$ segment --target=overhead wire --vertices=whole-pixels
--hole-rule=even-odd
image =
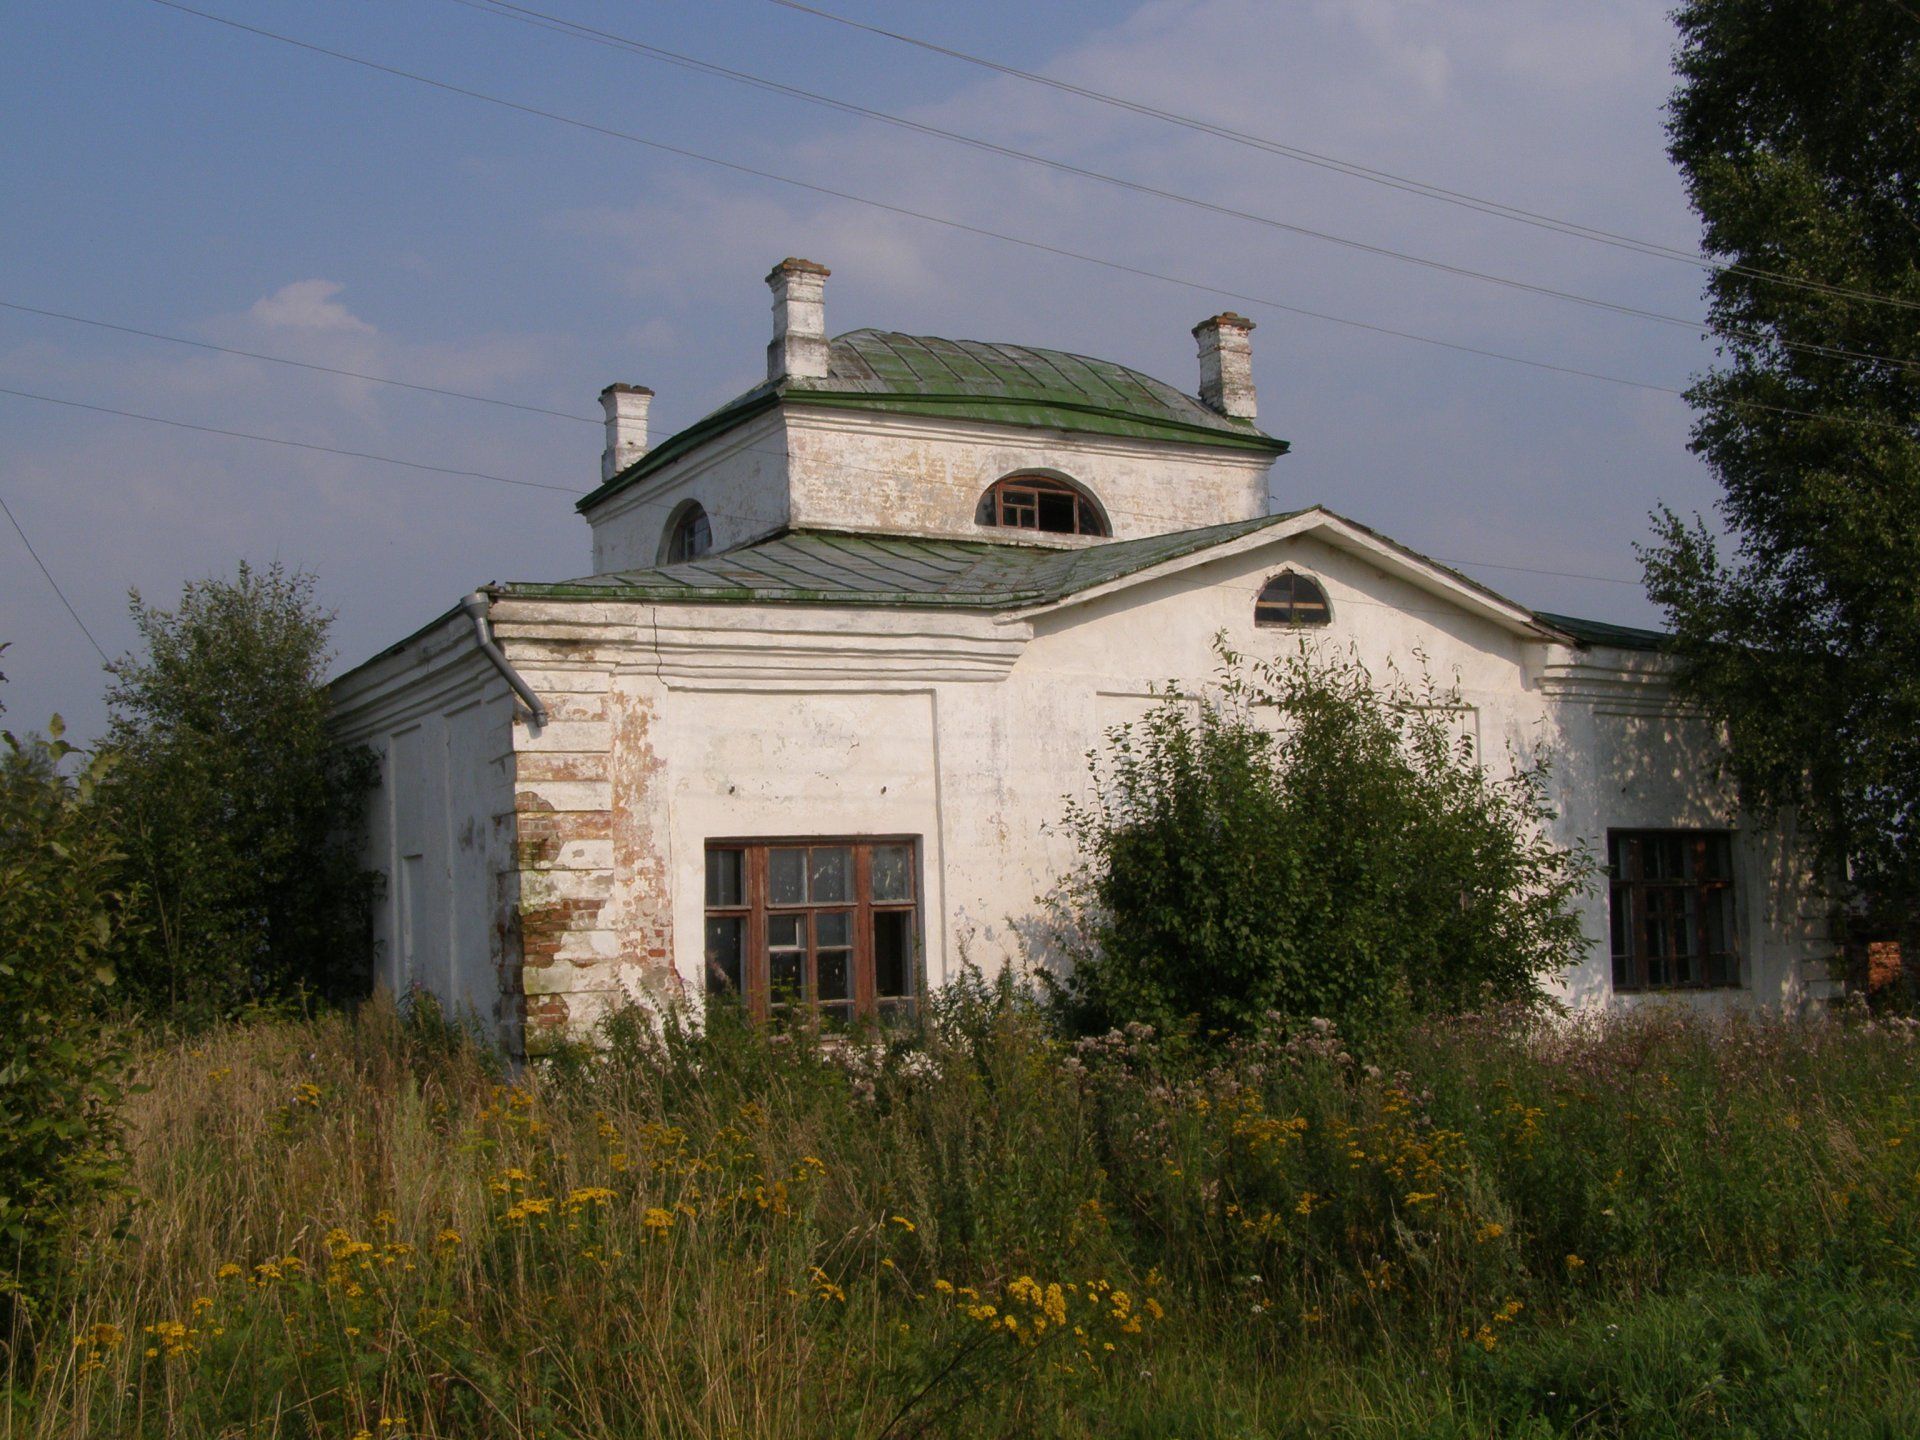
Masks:
[[[1131,192],[1445,274],[1690,331],[1704,337],[1710,329],[1706,321],[1583,294],[1380,245],[1198,197],[893,114],[680,53],[505,0],[451,0],[462,7],[662,63],[735,82],[844,113]],[[1792,351],[1920,370],[1920,362],[1836,345],[1742,334],[1735,338],[1778,345]]]
[[[1355,178],[1534,227],[1681,263],[1712,273],[1733,273],[1785,286],[1909,309],[1920,309],[1920,301],[1796,276],[1756,266],[1720,261],[1699,252],[1644,239],[1474,195],[1303,148],[993,60],[794,0],[769,0],[776,5],[1027,82]]]
[[[734,161],[477,90],[275,32],[173,0],[147,0],[156,5],[243,32],[445,92],[730,171],[956,231],[1245,304],[1465,354],[1629,388],[1676,395],[1686,393],[1679,388],[1526,357],[1331,314],[1181,276],[1173,275],[862,195]]]
[[[8,387],[0,386],[0,394],[49,404],[116,416],[179,429],[370,461],[398,467],[450,476],[476,479],[512,486],[576,494],[575,488],[356,450],[185,421]]]
[[[527,403],[486,396],[250,350],[241,349],[71,313],[42,308],[0,298],[0,308],[211,351],[431,394],[589,424],[602,424],[600,420]]]
[[[105,664],[111,664],[110,658],[72,604],[53,573],[42,559],[33,543],[4,498],[0,495],[0,512],[4,514],[35,564],[67,613]]]
[[[1647,392],[1684,397],[1686,389],[1532,358],[1323,312],[1181,276],[1165,273],[900,205],[718,157],[455,84],[272,31],[173,0],[147,0],[153,4],[249,34],[445,92],[730,171],[980,237],[1244,304],[1455,352]],[[1743,407],[1779,414],[1881,427],[1906,428],[1897,421],[1829,416],[1756,402],[1739,402]]]

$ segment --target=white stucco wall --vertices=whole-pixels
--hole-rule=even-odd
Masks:
[[[504,681],[477,651],[470,620],[456,613],[414,639],[403,651],[372,661],[334,685],[335,733],[345,743],[366,745],[379,759],[379,783],[369,800],[364,862],[385,879],[374,913],[375,979],[396,994],[418,986],[434,993],[454,1013],[472,1017],[507,1044],[515,1043],[513,1006],[502,1005],[503,917],[514,900],[512,723],[511,696]]]
[[[1092,494],[1107,514],[1115,539],[1135,538],[1265,515],[1271,455],[1209,447],[789,405],[757,417],[594,507],[590,513],[593,574],[659,565],[665,534],[684,501],[696,501],[708,512],[715,550],[728,549],[786,527],[1024,542],[1036,540],[1031,531],[1015,534],[975,524],[977,501],[992,483],[1016,472],[1040,471],[1075,481]],[[1043,543],[1085,544],[1070,537],[1039,537]]]
[[[1288,564],[1320,579],[1335,619],[1313,642],[1353,649],[1367,666],[1458,681],[1465,707],[1456,719],[1491,765],[1548,744],[1562,811],[1555,838],[1604,852],[1606,829],[1729,824],[1735,831],[1744,986],[1686,1003],[1797,1005],[1827,988],[1815,963],[1821,938],[1778,834],[1730,814],[1711,770],[1711,735],[1671,704],[1644,654],[1571,650],[1410,578],[1405,567],[1309,531],[1218,554],[1174,572],[1023,617],[825,607],[646,605],[505,600],[495,610],[503,645],[545,693],[628,692],[624,707],[590,735],[521,736],[521,751],[575,748],[580,765],[604,763],[613,785],[591,793],[577,780],[520,775],[519,805],[636,812],[625,847],[603,871],[584,859],[566,894],[604,899],[604,908],[561,944],[574,959],[537,982],[577,1021],[649,985],[663,961],[692,997],[701,991],[704,848],[714,839],[908,835],[919,840],[926,979],[939,985],[966,957],[988,968],[1031,957],[1031,921],[1073,855],[1059,825],[1064,797],[1088,785],[1086,757],[1111,725],[1139,716],[1166,681],[1203,685],[1215,672],[1214,636],[1251,655],[1272,655],[1299,643],[1300,633],[1254,627],[1252,599],[1269,576]],[[1611,997],[1605,891],[1586,906],[1591,956],[1563,985],[1568,999],[1591,1004]]]

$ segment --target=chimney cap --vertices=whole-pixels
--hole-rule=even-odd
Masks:
[[[1231,311],[1225,311],[1201,322],[1193,328],[1193,334],[1197,336],[1203,331],[1212,328],[1228,328],[1249,331],[1255,328],[1255,321]]]
[[[609,394],[624,393],[629,393],[652,396],[656,393],[652,389],[643,385],[631,384],[623,382],[617,382],[604,387],[600,393],[602,397]]]
[[[776,279],[784,274],[813,274],[824,278],[830,276],[831,272],[828,268],[810,260],[790,256],[783,260],[770,271],[765,282],[771,285]]]

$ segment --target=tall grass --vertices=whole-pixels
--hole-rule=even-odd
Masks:
[[[738,1028],[616,1021],[604,1049],[515,1075],[448,1025],[376,1003],[351,1016],[240,1025],[150,1051],[132,1117],[137,1204],[124,1226],[98,1215],[65,1294],[9,1347],[6,1433],[22,1436],[524,1437],[1038,1435],[1805,1436],[1919,1434],[1920,1041],[1901,1023],[1692,1023],[1671,1014],[1553,1024],[1490,1015],[1419,1029],[1358,1057],[1327,1027],[1261,1035],[1219,1055],[1137,1030],[1075,1045],[1053,1038],[1015,993],[974,984],[941,998],[921,1035],[838,1049]]]

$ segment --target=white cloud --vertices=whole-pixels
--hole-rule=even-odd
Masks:
[[[342,284],[318,278],[293,282],[256,301],[248,312],[253,318],[268,325],[334,332],[374,334],[375,327],[357,316],[333,298],[345,288]]]

